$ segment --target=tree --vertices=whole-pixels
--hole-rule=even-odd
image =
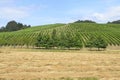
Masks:
[[[104,48],[103,49],[107,48],[108,45],[105,41],[105,40],[100,37],[97,37],[97,38],[94,43],[94,46],[99,49],[97,50],[100,50],[100,48]]]
[[[73,22],[75,23],[97,23],[95,21],[89,20],[79,20],[77,21]]]
[[[52,47],[51,44],[52,46],[52,42],[49,35],[42,35],[41,32],[38,36],[36,44],[35,42],[36,47],[46,48],[47,49]]]
[[[22,29],[30,28],[32,26],[30,25],[23,25]]]
[[[5,27],[1,27],[0,30],[0,32],[11,31],[15,31],[27,28],[32,27],[30,25],[26,26],[28,25],[24,25],[21,23],[17,23],[17,22],[13,20],[14,21],[9,21]]]
[[[17,30],[23,29],[23,27],[24,27],[22,23],[18,23],[16,27],[17,27]]]
[[[51,36],[51,46],[53,47],[57,47],[58,46],[58,42],[56,29],[53,29]]]
[[[82,48],[83,47],[80,37],[80,35],[76,34],[74,35],[69,32],[69,31],[65,34],[66,33],[61,33],[60,46],[62,47],[69,48],[67,49],[72,48]]]
[[[115,20],[117,21],[108,22],[107,24],[120,24],[120,20]]]
[[[7,31],[16,31],[17,29],[17,22],[15,21],[11,21],[7,23],[6,27]]]
[[[94,47],[95,37],[91,36],[93,37],[90,37],[86,45],[84,46],[90,48],[90,50]]]
[[[80,35],[76,34],[76,35],[71,34],[69,31],[66,33],[60,33],[60,37],[57,37],[56,29],[52,29],[54,30],[52,32],[50,36],[49,34],[43,35],[41,32],[38,36],[36,44],[35,42],[36,47],[47,48],[52,48],[57,47],[58,49],[58,47],[66,49],[65,48],[71,49],[69,48],[76,48],[74,49],[78,48],[76,49],[81,48],[83,47],[82,42],[80,38]]]
[[[66,44],[66,37],[64,33],[60,33],[60,37],[58,42],[58,46],[62,48],[64,48]]]
[[[37,40],[35,44],[36,47],[42,47],[43,39],[42,38],[42,34],[40,32],[37,38]]]
[[[75,47],[80,48],[84,47],[83,46],[81,38],[79,33],[76,33],[75,38],[76,39],[75,42]]]
[[[0,32],[6,32],[7,31],[5,27],[3,25],[0,29]]]
[[[86,45],[86,47],[90,48],[91,51],[91,47],[92,48],[95,47],[93,48],[98,48],[99,51],[101,48],[103,49],[107,48],[108,45],[103,38],[99,36],[99,37],[96,38],[92,37],[90,38]]]
[[[75,39],[73,35],[68,32],[66,34],[65,41],[66,39],[66,43],[65,47],[70,48],[75,46],[75,42],[74,44],[75,40]]]

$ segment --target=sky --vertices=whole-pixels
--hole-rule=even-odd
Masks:
[[[120,0],[0,0],[0,27],[3,26],[5,26],[7,23],[8,22],[12,20],[33,26],[40,25],[48,24],[59,23],[68,23],[73,22],[77,20],[91,20],[95,21],[99,23],[105,23],[109,21],[119,20],[120,18]]]

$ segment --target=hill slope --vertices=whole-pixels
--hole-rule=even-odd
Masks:
[[[7,45],[12,45],[17,46],[15,45],[22,46],[26,45],[29,46],[34,46],[34,45],[36,42],[37,36],[38,38],[39,33],[41,33],[45,36],[46,34],[51,35],[52,32],[55,28],[57,36],[59,37],[60,33],[68,33],[68,31],[71,35],[68,37],[74,36],[75,33],[78,33],[81,38],[83,44],[85,45],[88,40],[91,36],[98,37],[96,36],[100,36],[110,45],[120,45],[120,25],[118,24],[102,24],[86,23],[72,23],[70,24],[54,24],[39,26],[33,27],[26,29],[18,31],[12,32],[6,32],[0,33],[0,46]]]

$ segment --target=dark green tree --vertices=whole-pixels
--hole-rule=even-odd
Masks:
[[[6,32],[7,31],[5,27],[3,25],[0,29],[0,32]]]
[[[107,24],[120,24],[120,20],[115,20],[117,21],[108,22]]]
[[[76,34],[74,35],[69,32],[68,31],[65,35],[65,33],[61,33],[60,46],[66,48],[70,49],[71,48],[75,48],[73,49],[78,48],[82,48],[83,47],[80,37],[81,36]]]
[[[103,49],[107,48],[108,45],[103,38],[102,40],[102,37],[97,37],[97,38],[94,43],[94,45],[97,49],[98,48],[99,51],[101,48]]]
[[[85,47],[90,48],[90,50],[94,47],[95,37],[91,36],[93,37],[90,37],[88,41],[85,46]]]
[[[17,26],[17,30],[23,29],[24,27],[22,23],[18,23]]]
[[[67,32],[65,37],[66,41],[66,43],[65,47],[68,48],[74,47],[75,43],[74,44],[75,39],[73,35],[68,32]]]
[[[95,21],[89,20],[79,20],[77,21],[73,22],[75,23],[97,23]]]
[[[58,47],[58,41],[56,29],[53,29],[51,36],[51,46],[54,47]]]
[[[31,27],[30,25],[24,25],[21,23],[17,23],[17,22],[13,20],[14,21],[9,21],[5,27],[1,27],[0,30],[0,32],[12,31],[16,31],[19,30]]]
[[[75,42],[74,46],[77,48],[82,48],[83,46],[83,45],[80,34],[78,33],[76,33],[75,36],[75,40],[74,44]]]
[[[52,42],[50,36],[51,35],[45,34],[47,35],[42,35],[41,32],[38,36],[37,41],[35,44],[37,47],[44,48],[48,49],[52,47]]]
[[[66,38],[65,33],[60,33],[60,37],[58,41],[58,46],[61,48],[65,48],[66,44],[67,46],[67,42]]]
[[[40,32],[37,38],[37,40],[35,44],[36,47],[42,47],[43,42],[43,38],[41,33]]]
[[[107,48],[108,45],[103,38],[99,36],[99,37],[96,38],[92,37],[90,38],[86,45],[86,47],[90,48],[91,51],[91,48],[94,48],[92,47],[97,48],[98,48],[98,50]]]
[[[15,21],[11,21],[7,23],[6,27],[7,31],[16,31],[18,29],[17,26],[17,22]]]

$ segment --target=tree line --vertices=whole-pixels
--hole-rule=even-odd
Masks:
[[[120,24],[120,20],[115,20],[117,21],[108,22],[108,24]]]
[[[92,37],[90,37],[86,45],[84,46],[90,49],[91,51],[93,47],[94,48],[97,48],[98,50],[98,51],[102,49],[105,50],[106,49],[108,45],[103,38],[99,36],[96,38],[95,39],[92,35]]]
[[[32,26],[24,24],[14,21],[13,19],[13,21],[9,21],[5,27],[4,26],[0,28],[0,32],[6,32],[15,31],[28,28]]]
[[[73,23],[97,23],[95,21],[89,20],[78,20]]]
[[[102,37],[98,36],[97,38],[91,37],[88,41],[86,45],[83,45],[80,34],[76,32],[75,31],[75,35],[71,34],[71,32],[64,33],[60,33],[60,34],[61,35],[57,36],[56,28],[55,30],[54,28],[50,36],[48,33],[47,35],[43,35],[41,32],[38,36],[37,41],[35,44],[36,47],[49,49],[53,48],[68,49],[80,49],[84,47],[89,48],[90,48],[90,50],[93,48],[97,48],[99,50],[103,49],[104,51],[106,47],[107,48],[108,45]]]
[[[89,20],[78,20],[73,23],[97,23],[95,21]],[[115,20],[117,21],[110,21],[112,22],[109,21],[105,24],[120,24],[120,20]]]

